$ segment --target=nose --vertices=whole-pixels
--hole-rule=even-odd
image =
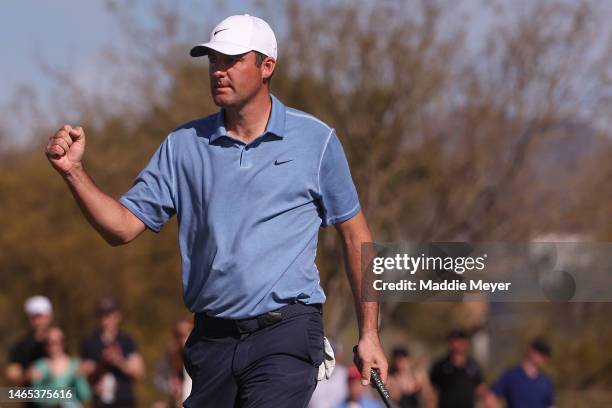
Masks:
[[[215,64],[211,63],[210,68],[210,74],[212,78],[216,80],[224,78],[227,74],[226,68],[220,65],[222,64]]]

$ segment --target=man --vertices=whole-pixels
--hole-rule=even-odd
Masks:
[[[119,407],[124,408],[136,406],[133,389],[133,381],[144,376],[144,363],[132,339],[119,329],[122,316],[117,304],[112,298],[102,298],[97,305],[97,313],[99,326],[97,330],[83,341],[81,346],[82,366],[82,371],[88,378],[94,391],[93,407]]]
[[[462,329],[452,329],[447,337],[449,353],[434,364],[430,373],[430,378],[436,394],[439,408],[473,408],[477,399],[485,400],[488,392],[484,383],[480,365],[470,356],[470,340],[468,334]]]
[[[369,384],[371,367],[379,370],[384,381],[388,367],[377,335],[377,302],[361,302],[360,244],[372,241],[340,142],[333,129],[311,115],[286,107],[270,93],[270,82],[276,66],[277,50],[275,35],[267,23],[258,18],[244,15],[228,17],[212,30],[209,42],[192,47],[191,56],[208,56],[211,95],[220,112],[179,127],[167,137],[127,194],[118,201],[103,193],[86,173],[82,161],[85,144],[83,128],[66,125],[50,138],[46,153],[51,163],[65,179],[89,222],[112,246],[131,242],[147,228],[157,232],[172,215],[177,214],[183,273],[184,303],[196,314],[195,327],[185,347],[185,365],[193,381],[192,393],[185,403],[186,407],[276,406],[281,407],[305,406],[315,388],[318,369],[323,360],[323,335],[321,306],[325,299],[314,262],[319,226],[334,225],[343,241],[347,270],[353,291],[359,325],[359,356],[363,384]]]
[[[542,338],[536,338],[531,343],[526,353],[521,365],[506,370],[495,383],[492,387],[493,398],[498,397],[506,400],[508,408],[554,408],[554,389],[552,381],[541,371],[543,366],[551,356],[551,349],[547,341]],[[494,407],[497,404],[489,404]]]
[[[53,312],[50,300],[44,296],[33,296],[26,300],[24,307],[30,328],[30,332],[18,342],[12,346],[9,353],[8,364],[5,374],[9,383],[14,386],[28,386],[30,381],[27,374],[27,370],[34,361],[45,356],[45,344],[47,331],[53,320]]]
[[[25,312],[27,316],[30,329],[28,334],[10,348],[8,359],[8,364],[5,371],[5,375],[8,382],[11,386],[26,387],[31,385],[31,380],[29,377],[29,369],[33,362],[41,358],[45,357],[46,336],[53,320],[53,311],[51,302],[46,296],[33,296],[26,300],[24,307]],[[34,407],[34,402],[24,403],[24,407]]]
[[[434,393],[426,371],[418,364],[414,360],[409,349],[403,346],[397,346],[392,350],[389,370],[388,385],[388,389],[393,400],[396,401],[400,408],[408,408],[421,407],[434,408],[436,404]]]

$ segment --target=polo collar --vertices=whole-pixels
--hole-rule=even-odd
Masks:
[[[286,112],[285,105],[273,95],[270,95],[272,103],[272,110],[271,114],[270,119],[267,126],[266,133],[271,133],[283,139],[285,132],[285,126]]]
[[[272,105],[271,114],[264,134],[270,133],[280,138],[284,138],[285,130],[286,109],[284,104],[273,95],[270,94]],[[224,116],[222,108],[216,115],[215,122],[215,130],[209,140],[209,144],[213,143],[219,138],[223,136],[228,137],[223,118]]]

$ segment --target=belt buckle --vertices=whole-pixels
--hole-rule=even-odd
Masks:
[[[257,321],[260,329],[277,323],[281,321],[282,319],[282,313],[278,311],[273,311],[264,314],[257,317]]]
[[[244,321],[242,320],[234,320],[234,325],[238,333],[242,335],[243,334],[247,334],[251,332],[249,329],[242,326],[244,325],[240,324]],[[246,319],[244,320],[248,320],[250,319]]]

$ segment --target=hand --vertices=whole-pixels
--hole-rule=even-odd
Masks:
[[[376,369],[379,373],[382,380],[386,385],[387,379],[388,363],[383,351],[380,341],[377,334],[370,335],[365,335],[360,338],[356,351],[354,354],[354,361],[361,373],[362,379],[362,385],[367,386],[370,382],[370,372],[371,368]]]
[[[37,369],[32,367],[28,371],[28,378],[30,382],[37,382],[43,379],[44,376],[42,372]]]
[[[94,362],[90,360],[84,360],[86,361],[81,361],[77,369],[77,374],[86,377],[93,373],[95,370],[95,362]]]
[[[107,346],[103,351],[102,356],[103,360],[106,364],[117,367],[119,368],[123,362],[124,358],[120,348],[116,345]]]
[[[85,144],[85,135],[83,129],[78,126],[73,128],[69,125],[65,125],[49,138],[45,151],[47,158],[55,169],[62,174],[66,174],[76,168],[81,166],[81,162],[84,154]]]

